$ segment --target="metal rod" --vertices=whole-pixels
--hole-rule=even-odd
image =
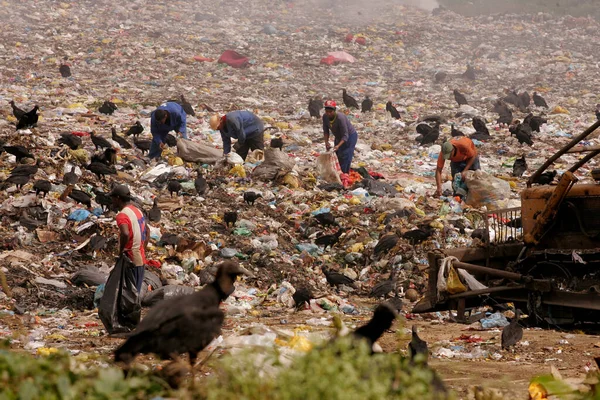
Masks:
[[[567,153],[581,153],[585,152],[592,151],[600,150],[600,146],[576,146],[578,147],[574,147],[566,152]]]
[[[588,161],[600,154],[600,148],[597,150],[595,150],[589,153],[572,167],[568,170],[573,173],[576,171]]]
[[[589,127],[583,132],[579,135],[572,139],[569,143],[559,150],[551,157],[529,178],[527,182],[527,188],[531,187],[534,180],[546,170],[550,165],[578,143],[584,139],[597,129],[600,125],[600,120]]]
[[[494,293],[512,290],[524,289],[526,285],[519,285],[515,286],[502,286],[470,291],[465,292],[452,295],[449,296],[448,299],[454,299],[466,297],[476,296]]]
[[[519,280],[523,278],[523,275],[517,273],[485,267],[468,263],[458,262],[454,261],[452,265],[456,268],[461,268],[473,272],[477,272],[491,275],[514,280]]]

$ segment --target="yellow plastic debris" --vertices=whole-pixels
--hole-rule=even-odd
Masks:
[[[548,394],[544,387],[541,384],[537,383],[531,383],[528,389],[529,395],[529,399],[532,400],[540,400],[547,399]]]
[[[274,125],[279,129],[289,129],[290,127],[288,123],[286,122],[276,122]]]
[[[36,352],[39,355],[44,356],[48,356],[52,354],[54,354],[58,352],[58,349],[56,348],[50,347],[52,348],[40,347],[42,348],[38,348]]]
[[[424,211],[420,210],[419,208],[415,208],[415,212],[416,212],[418,216],[424,217],[426,215]]]
[[[551,112],[551,114],[569,114],[569,111],[563,107],[559,106],[556,106]]]
[[[349,200],[349,204],[353,205],[357,205],[361,203],[361,200],[357,197],[353,197]]]
[[[517,186],[516,182],[514,181],[509,181],[509,187],[510,185],[511,189],[515,189]]]
[[[348,250],[351,252],[359,253],[363,251],[365,246],[364,245],[363,243],[355,243],[354,245],[350,246]]]
[[[181,166],[184,164],[183,160],[179,157],[175,156],[171,156],[168,160],[169,165],[174,166]]]
[[[286,174],[283,180],[284,184],[291,188],[296,189],[300,186],[299,180],[297,176],[290,174],[292,173],[287,173],[289,174]]]
[[[72,109],[81,108],[85,108],[84,104],[82,103],[72,103],[67,106],[67,108]]]
[[[244,165],[235,165],[229,172],[230,175],[234,175],[239,177],[244,178],[246,177],[246,172],[243,166]]]
[[[291,348],[295,350],[306,352],[310,351],[313,347],[312,343],[304,336],[296,335],[287,341],[280,339],[275,339],[275,343],[279,346]]]
[[[380,147],[382,151],[392,150],[390,149],[392,149],[392,145],[388,143],[384,143],[383,145],[382,143]]]
[[[68,153],[72,158],[76,159],[79,163],[83,164],[87,164],[88,160],[89,153],[84,149],[70,150],[69,148]]]
[[[437,229],[443,229],[444,227],[444,226],[441,222],[436,220],[437,221],[434,221],[429,224],[430,226],[431,227]]]

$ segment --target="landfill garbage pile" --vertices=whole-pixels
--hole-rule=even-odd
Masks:
[[[332,1],[326,8],[311,0],[253,3],[252,8],[228,1],[161,4],[138,0],[122,5],[105,2],[7,2],[0,10],[5,26],[1,34],[3,84],[0,90],[0,133],[4,151],[0,157],[0,213],[3,223],[0,229],[0,314],[6,317],[0,338],[11,338],[12,346],[41,354],[56,346],[77,353],[87,351],[82,341],[106,335],[95,311],[117,252],[118,233],[107,194],[115,182],[129,185],[136,203],[151,216],[147,266],[141,304],[147,308],[161,299],[187,293],[214,280],[215,264],[234,257],[253,272],[223,305],[236,324],[223,327],[229,335],[261,316],[328,329],[332,313],[365,317],[378,299],[391,298],[403,313],[427,290],[427,251],[480,244],[471,234],[484,226],[478,207],[516,207],[526,178],[555,151],[596,120],[598,65],[593,56],[599,24],[591,19],[556,18],[548,14],[463,17],[446,9],[438,13],[376,1],[368,11],[358,4]],[[455,131],[478,135],[473,118],[483,119],[488,135],[474,137],[484,172],[495,179],[491,189],[487,177],[475,182],[501,197],[464,203],[452,196],[453,180],[444,174],[444,196],[435,199],[434,173],[441,143]],[[351,174],[343,184],[328,182],[317,172],[317,159],[325,151],[321,119],[309,116],[308,99],[335,99],[359,133]],[[272,137],[284,140],[281,148],[252,152],[244,163],[232,156],[223,161],[221,136],[207,124],[211,115],[240,109],[252,110],[265,122],[266,147]],[[188,140],[177,138],[164,150],[161,162],[149,161],[150,113],[167,99],[189,104],[194,112],[187,115]],[[438,121],[439,137],[425,146],[418,128],[425,121]],[[342,88],[360,103],[368,96],[373,102],[371,112],[342,106]],[[543,118],[521,141],[518,133],[530,113]],[[553,166],[559,176],[579,156],[567,155]],[[505,123],[499,122],[498,104],[508,107],[513,117]],[[524,156],[525,172],[513,177],[513,164]],[[116,342],[100,341],[96,351],[111,353]],[[584,181],[597,163],[592,160],[577,175]],[[454,89],[464,96],[466,103],[458,106]],[[522,101],[524,91],[534,97],[526,105]],[[195,185],[200,175],[207,181],[205,187]],[[534,92],[545,99],[545,106],[535,100]],[[585,144],[598,144],[595,136]]]

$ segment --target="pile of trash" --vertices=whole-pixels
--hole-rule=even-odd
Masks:
[[[95,311],[117,254],[118,238],[114,215],[105,197],[114,183],[128,184],[138,206],[148,212],[158,207],[162,215],[150,222],[149,261],[142,291],[142,306],[149,307],[161,299],[190,292],[214,279],[214,266],[222,260],[236,258],[253,273],[224,304],[226,311],[247,326],[262,312],[285,321],[293,314],[295,323],[328,327],[333,313],[366,317],[375,301],[391,297],[404,312],[427,291],[427,251],[481,244],[475,232],[485,227],[486,211],[520,206],[519,193],[525,181],[549,156],[594,122],[598,95],[590,89],[599,81],[592,37],[599,32],[598,22],[541,14],[464,17],[447,10],[435,15],[417,8],[374,1],[372,11],[334,1],[329,8],[316,7],[313,1],[254,2],[252,8],[228,2],[180,2],[175,6],[136,0],[126,6],[105,2],[46,2],[35,5],[14,2],[0,10],[5,25],[1,42],[4,85],[0,90],[0,135],[5,151],[0,158],[0,213],[3,223],[0,229],[0,314],[14,321],[0,329],[0,338],[12,338],[13,346],[35,351],[55,346],[77,352],[83,349],[64,338],[105,335]],[[490,138],[474,139],[483,169],[467,178],[465,201],[453,196],[453,182],[446,165],[442,197],[436,199],[434,176],[441,146],[454,130],[473,135],[473,116],[484,119]],[[345,178],[329,173],[321,119],[312,118],[307,109],[309,99],[335,99],[359,133],[351,174]],[[238,156],[222,157],[222,136],[208,126],[210,115],[239,109],[253,110],[266,124],[265,143],[275,136],[283,138],[283,148],[253,151],[245,162]],[[161,162],[149,161],[144,150],[150,139],[150,112],[167,99],[189,104],[194,112],[187,115],[188,140],[179,138],[163,151]],[[498,123],[494,104],[514,91],[543,94],[548,106],[511,106],[514,119],[522,122],[530,112],[547,120],[531,138],[533,145],[521,144],[506,124]],[[432,117],[439,122],[440,136],[431,146],[417,143],[417,126]],[[12,102],[26,112],[39,105],[38,123],[16,131]],[[24,183],[13,177],[17,158],[9,146],[23,146],[28,155],[22,159],[33,171]],[[374,103],[371,112],[342,106],[342,88],[361,102],[367,95]],[[93,155],[112,165],[105,178],[88,170]],[[580,157],[570,153],[553,165],[559,176]],[[113,163],[93,139],[102,136],[115,151]],[[515,159],[527,160],[524,176],[512,176]],[[597,164],[593,159],[577,173],[583,181]],[[453,89],[465,95],[468,104],[456,105]],[[40,179],[51,183],[46,193],[33,186]],[[386,111],[388,101],[398,110],[399,120]],[[201,175],[208,185],[200,191],[194,182]],[[18,328],[16,317],[28,319],[25,331]],[[232,225],[225,223],[226,213],[237,213]],[[100,351],[109,352],[115,346],[103,341]],[[173,193],[167,186],[173,180],[181,184]],[[254,192],[255,202],[244,201],[248,192]],[[585,145],[600,145],[595,135]],[[80,145],[65,146],[66,136]]]

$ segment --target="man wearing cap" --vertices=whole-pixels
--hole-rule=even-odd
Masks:
[[[344,113],[336,111],[336,102],[332,100],[328,100],[324,103],[325,113],[323,116],[323,129],[326,148],[328,152],[332,148],[329,141],[330,131],[334,136],[334,145],[333,150],[337,155],[341,170],[345,174],[349,174],[358,135],[355,129]]]
[[[237,153],[245,160],[249,151],[257,149],[264,150],[264,126],[260,118],[251,112],[247,111],[232,111],[223,116],[216,114],[209,119],[210,128],[214,130],[219,130],[223,143],[223,153],[225,156],[231,152],[231,139],[237,139],[237,143],[234,147]]]
[[[463,137],[454,138],[443,143],[441,151],[438,157],[436,171],[435,175],[437,187],[435,195],[440,197],[442,186],[442,173],[444,166],[446,160],[450,160],[451,174],[453,178],[457,173],[461,173],[462,181],[465,181],[465,173],[469,170],[480,170],[480,165],[478,153],[472,140],[467,137]]]
[[[151,133],[153,138],[149,153],[149,159],[159,158],[165,145],[166,140],[168,133],[172,131],[179,132],[185,140],[187,139],[186,122],[186,114],[182,106],[175,102],[168,101],[162,104],[154,111],[151,114]]]
[[[116,221],[119,228],[119,256],[123,254],[127,255],[134,265],[132,273],[135,277],[137,290],[140,294],[144,276],[144,265],[146,264],[145,249],[149,237],[144,215],[131,201],[131,196],[129,188],[124,185],[116,185],[109,194],[112,198],[113,204],[120,211],[116,216]]]

